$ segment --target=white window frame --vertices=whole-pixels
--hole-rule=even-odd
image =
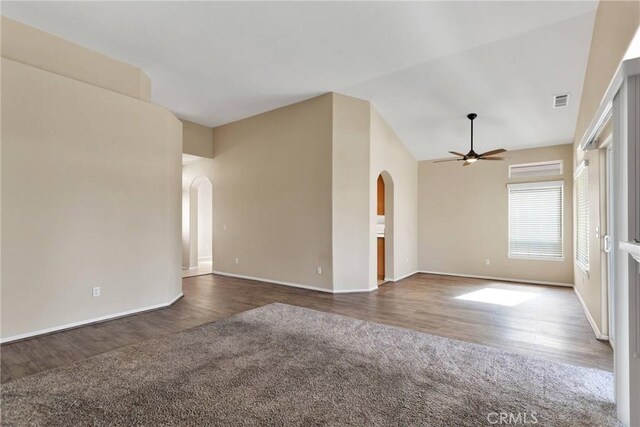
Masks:
[[[513,164],[508,166],[508,178],[533,178],[542,177],[559,176],[563,175],[563,160],[552,160],[554,161],[535,162],[531,163]],[[531,167],[532,171],[527,174],[521,174],[519,177],[517,173],[513,176],[515,170],[517,172],[522,169],[526,169]]]
[[[508,229],[508,249],[507,258],[512,259],[535,260],[561,262],[565,261],[564,246],[565,229],[564,218],[564,180],[558,181],[550,181],[532,182],[507,184],[507,195],[508,199],[507,203],[508,217],[508,221],[507,225]],[[511,196],[510,189],[535,188],[544,188],[547,187],[559,187],[561,192],[560,214],[561,222],[561,257],[548,257],[521,255],[515,255],[511,253],[511,203],[510,198]]]
[[[578,268],[588,276],[590,269],[590,249],[589,241],[590,237],[589,212],[589,201],[588,168],[589,164],[588,160],[583,160],[575,171],[574,178],[575,186],[574,188],[576,204],[575,210],[576,214],[575,221],[576,222],[575,229],[576,230],[575,237],[575,256],[574,261]],[[580,233],[578,226],[578,215],[580,215],[579,196],[579,189],[578,191],[579,180],[582,174],[585,176],[587,212],[587,233],[586,237],[587,251],[587,260],[586,264],[579,260],[579,253],[578,244]]]

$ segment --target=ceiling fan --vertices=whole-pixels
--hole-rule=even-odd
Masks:
[[[466,116],[471,122],[471,149],[467,154],[463,154],[458,152],[452,151],[448,152],[461,158],[452,158],[434,161],[434,163],[446,162],[453,161],[464,161],[463,166],[467,166],[479,160],[503,160],[507,158],[503,157],[489,157],[508,151],[504,149],[498,149],[489,151],[481,154],[477,154],[473,149],[473,122],[477,117],[477,113],[471,113]]]

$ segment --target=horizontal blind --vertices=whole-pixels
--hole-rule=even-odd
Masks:
[[[586,165],[580,169],[576,178],[576,210],[577,214],[576,239],[576,261],[583,270],[589,271],[589,221],[588,198],[588,168]]]
[[[521,185],[515,184],[509,186],[509,256],[554,259],[561,259],[563,255],[563,182],[529,184]]]

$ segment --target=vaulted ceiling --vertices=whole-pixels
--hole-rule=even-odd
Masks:
[[[517,149],[572,142],[575,127],[597,2],[350,2],[2,2],[2,14],[137,66],[151,77],[153,84],[152,100],[183,118],[209,126],[216,126],[331,91],[339,92],[371,101],[418,159],[447,157],[447,150],[468,151],[468,112],[478,112],[475,137],[477,152],[497,148]],[[569,107],[559,109],[551,108],[554,94],[570,93]]]

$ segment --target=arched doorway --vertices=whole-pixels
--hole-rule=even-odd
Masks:
[[[187,257],[186,264],[191,275],[200,274],[207,274],[212,272],[213,218],[212,183],[206,176],[198,176],[192,182],[189,188],[188,201],[188,206],[183,213],[189,220],[183,221],[183,227],[187,227],[187,230],[183,230],[183,234],[186,238],[187,249],[183,255]]]
[[[380,285],[388,280],[392,280],[394,276],[393,271],[394,269],[393,256],[393,180],[388,172],[384,171],[377,176],[376,229],[377,267],[377,284]]]

